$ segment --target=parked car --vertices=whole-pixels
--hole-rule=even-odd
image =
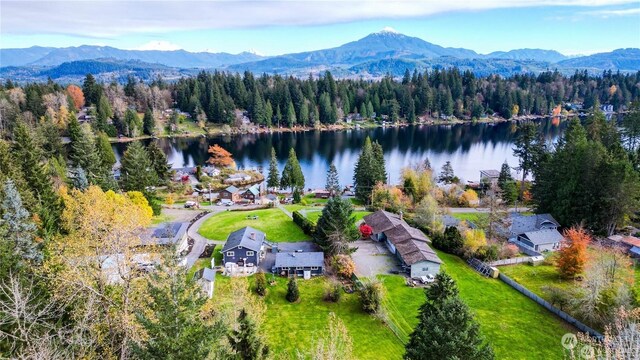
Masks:
[[[185,208],[191,208],[196,207],[197,203],[194,201],[186,201],[184,205]]]
[[[426,276],[422,276],[420,277],[421,281],[425,284],[432,283],[435,281],[435,277],[431,274],[427,274]]]

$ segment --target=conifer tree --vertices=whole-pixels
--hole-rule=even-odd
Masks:
[[[97,105],[97,109],[96,120],[94,124],[96,131],[106,131],[108,126],[108,121],[113,115],[112,109],[106,96],[100,95],[99,101]]]
[[[249,316],[245,309],[242,309],[238,317],[239,329],[233,331],[228,335],[228,339],[236,358],[243,360],[258,360],[267,359],[269,355],[269,348],[259,334],[255,323]]]
[[[280,183],[278,165],[276,155],[275,148],[272,147],[271,152],[271,157],[268,172],[267,183],[267,187],[276,189]]]
[[[447,161],[443,166],[439,177],[438,178],[438,182],[440,182],[446,184],[450,184],[455,183],[457,178],[456,177],[454,173],[454,171],[450,161]]]
[[[274,115],[272,106],[270,101],[268,99],[267,102],[265,106],[265,126],[269,127],[269,129],[272,125],[273,117]]]
[[[156,125],[155,123],[155,119],[152,112],[150,108],[148,108],[145,113],[143,119],[143,132],[145,135],[149,135],[151,136],[155,134],[155,129]]]
[[[280,186],[283,188],[294,188],[303,189],[305,184],[305,179],[296,155],[295,149],[291,148],[289,152],[289,156],[284,168],[282,174],[280,181]]]
[[[339,181],[338,172],[334,164],[332,162],[327,173],[327,178],[325,188],[325,190],[329,191],[330,195],[333,196],[339,195],[340,191],[340,186]]]
[[[58,228],[58,221],[62,210],[60,200],[57,193],[55,191],[40,149],[35,140],[30,134],[30,130],[23,122],[19,122],[14,131],[14,138],[13,151],[15,158],[20,160],[24,177],[38,202],[39,206],[38,213],[42,222],[41,230],[41,234],[47,237],[54,234]]]
[[[40,262],[42,259],[42,253],[39,249],[35,239],[36,226],[31,221],[29,212],[24,208],[21,197],[13,181],[9,179],[4,182],[3,187],[3,198],[0,207],[2,215],[2,223],[6,230],[6,234],[3,241],[7,241],[11,242],[16,256],[28,262]]]
[[[384,160],[382,152],[382,148],[378,145],[375,146],[375,150],[369,137],[367,137],[362,148],[358,161],[355,168],[354,175],[355,194],[358,199],[366,203],[369,203],[373,187],[378,183],[384,183],[386,179],[386,173],[384,167]]]
[[[201,311],[206,299],[202,294],[201,289],[191,277],[185,281],[186,270],[177,264],[172,254],[165,254],[162,265],[153,272],[146,280],[149,298],[147,311],[141,309],[135,313],[136,318],[148,336],[144,338],[142,344],[132,343],[133,351],[137,358],[144,359],[203,359],[207,358],[224,334],[224,329],[220,323],[207,321],[202,318]]]
[[[300,112],[300,117],[299,122],[302,126],[306,127],[309,123],[310,115],[309,106],[307,102],[306,101],[301,105]]]
[[[314,234],[314,240],[329,256],[339,254],[349,254],[349,243],[356,240],[359,235],[355,225],[355,218],[353,215],[353,206],[350,200],[335,196],[328,200],[327,205],[322,209],[322,214],[318,220]]]
[[[479,325],[464,302],[458,296],[458,291],[454,281],[445,273],[441,272],[437,276],[433,286],[426,290],[427,301],[420,308],[418,324],[412,333],[406,347],[404,359],[409,360],[452,359],[474,359],[489,360],[495,357],[492,349],[480,334]]]
[[[121,178],[122,186],[125,191],[138,191],[146,193],[148,187],[155,186],[158,182],[158,178],[155,170],[147,152],[143,145],[139,142],[132,142],[127,148],[121,160]]]
[[[147,151],[154,170],[160,183],[164,183],[169,180],[171,166],[168,162],[165,154],[159,146],[157,142],[154,141],[149,144],[147,148]]]
[[[297,120],[295,110],[292,102],[289,102],[287,110],[287,116],[286,120],[289,128],[293,127],[296,124]]]
[[[73,120],[69,122],[68,131],[70,140],[69,147],[69,152],[68,156],[72,167],[78,168],[82,168],[85,172],[87,178],[91,184],[100,184],[101,173],[100,168],[100,159],[98,158],[97,149],[93,132],[88,125],[80,125],[74,116]]]
[[[506,183],[513,180],[513,178],[511,174],[511,169],[508,163],[505,161],[502,165],[500,173],[498,179],[497,183],[500,188],[500,189],[504,191],[504,187]]]
[[[292,303],[298,301],[300,294],[299,296],[299,291],[297,283],[295,277],[291,277],[288,283],[286,297],[287,301],[292,302]]]

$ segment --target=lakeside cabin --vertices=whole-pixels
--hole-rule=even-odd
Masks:
[[[560,225],[550,214],[537,214],[531,215],[511,214],[512,223],[509,232],[509,241],[514,243],[520,247],[524,246],[526,248],[537,252],[554,251],[558,250],[563,239],[562,234],[557,230]]]
[[[226,200],[234,202],[239,202],[242,198],[240,190],[236,187],[232,185],[220,191],[219,194],[218,198],[222,200]]]
[[[228,237],[222,249],[223,259],[223,263],[226,268],[228,263],[240,267],[257,267],[262,259],[265,257],[265,245],[266,237],[265,233],[251,227],[245,227],[231,233]]]

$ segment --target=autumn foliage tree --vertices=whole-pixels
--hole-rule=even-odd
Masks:
[[[564,240],[561,245],[556,263],[559,273],[566,278],[572,278],[581,273],[582,272],[587,261],[587,246],[591,240],[591,236],[583,229],[578,227],[573,227],[564,231]]]
[[[75,110],[79,110],[84,104],[85,102],[85,98],[82,89],[76,85],[71,84],[67,88],[67,92],[71,99],[73,103]]]
[[[220,146],[216,144],[209,147],[208,152],[211,155],[208,161],[209,164],[221,167],[231,167],[235,165],[235,162],[232,157],[232,154]]]

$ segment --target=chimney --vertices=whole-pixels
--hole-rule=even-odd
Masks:
[[[403,213],[401,210],[399,213],[400,220],[403,220]]]
[[[250,234],[250,238],[253,240],[257,239],[256,238],[256,236],[255,232],[251,232]]]

